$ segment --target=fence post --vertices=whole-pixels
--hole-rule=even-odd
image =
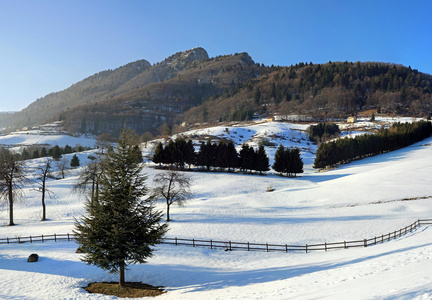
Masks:
[[[308,245],[306,244],[305,250],[306,248],[306,253],[308,253]]]
[[[210,240],[211,249],[213,249],[212,240]]]
[[[285,244],[286,252],[287,253],[288,253],[288,249],[287,244]]]
[[[177,241],[177,237],[175,237],[175,245],[177,246],[178,245]]]
[[[68,241],[70,241],[70,237],[68,232],[68,235],[67,233]]]
[[[269,251],[268,244],[267,242],[266,244],[266,252],[268,252]]]
[[[344,248],[347,249],[346,241],[344,241]]]
[[[375,235],[374,241],[374,245],[378,244],[377,243],[377,237]]]
[[[20,241],[20,237],[18,235],[18,243],[22,243]]]
[[[367,247],[367,241],[368,240],[364,239],[364,247]]]
[[[30,235],[30,243],[32,243],[32,237]]]
[[[44,242],[43,234],[42,236],[41,234],[42,242]]]
[[[231,241],[229,241],[229,250],[232,251],[232,248]]]
[[[327,245],[325,241],[325,251],[327,251]]]
[[[193,240],[193,247],[195,247],[195,242],[193,238],[192,242]]]
[[[382,235],[382,244],[384,241],[384,235]]]
[[[247,241],[248,251],[250,251],[250,243],[248,242]]]
[[[57,241],[56,236],[56,234],[54,234],[54,238],[55,242]]]
[[[7,244],[9,244],[9,238],[7,236]]]

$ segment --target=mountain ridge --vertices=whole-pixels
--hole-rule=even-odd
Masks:
[[[200,47],[175,53],[162,61],[152,65],[147,60],[138,60],[115,69],[98,72],[74,84],[62,91],[51,93],[37,100],[20,112],[0,115],[0,127],[8,127],[8,131],[56,120],[63,120],[68,131],[99,134],[106,131],[117,133],[126,125],[141,133],[147,131],[158,134],[158,128],[162,125],[173,128],[182,123],[212,122],[250,119],[254,114],[267,115],[288,115],[292,114],[314,116],[320,118],[338,118],[354,115],[365,109],[374,109],[393,114],[430,116],[432,106],[432,77],[411,68],[389,63],[331,62],[324,64],[301,63],[287,67],[271,66],[255,63],[248,53],[237,53],[210,58],[206,50]]]

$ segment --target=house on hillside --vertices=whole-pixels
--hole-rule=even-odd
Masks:
[[[355,116],[351,116],[347,118],[347,123],[353,123],[357,122],[357,118]]]

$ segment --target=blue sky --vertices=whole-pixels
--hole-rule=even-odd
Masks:
[[[37,0],[0,0],[0,111],[21,110],[38,98],[53,92],[59,91],[99,71],[116,68],[132,61],[143,59],[156,63],[177,52],[199,46],[205,48],[211,57],[239,52],[248,52],[256,63],[286,66],[300,62],[324,63],[330,61],[375,61],[402,64],[432,75],[432,20],[430,16],[432,1],[427,0],[391,1],[318,0],[284,1],[208,1],[120,0],[116,1],[104,0]]]

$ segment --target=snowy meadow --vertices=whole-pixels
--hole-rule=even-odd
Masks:
[[[353,162],[325,172],[318,172],[312,168],[316,146],[308,141],[305,125],[271,122],[242,125],[217,127],[190,131],[182,135],[199,139],[205,137],[232,139],[239,148],[244,141],[255,147],[264,138],[277,145],[266,149],[271,165],[278,144],[300,147],[304,164],[304,173],[297,178],[284,178],[271,171],[265,176],[236,173],[188,172],[193,179],[192,191],[195,196],[183,207],[172,206],[170,228],[167,237],[244,242],[302,245],[365,239],[395,231],[420,219],[432,219],[432,137],[404,149]],[[432,299],[432,227],[424,225],[401,237],[375,246],[326,251],[305,252],[258,252],[213,250],[199,247],[159,245],[147,264],[130,266],[125,279],[165,287],[167,293],[157,298],[169,299],[347,299]],[[82,288],[95,281],[116,281],[118,276],[81,262],[76,243],[65,241],[57,242],[52,241],[44,243],[0,244],[0,275],[2,279],[0,299],[118,299],[115,297],[88,293]],[[84,213],[85,196],[71,191],[80,169],[73,169],[61,180],[50,179],[47,186],[53,193],[47,200],[47,221],[41,222],[41,194],[31,185],[24,189],[25,196],[14,208],[16,226],[8,227],[8,208],[5,203],[0,212],[0,238],[9,238],[72,232],[75,220]],[[20,134],[19,145],[36,144],[35,138],[49,144],[59,144],[64,135],[47,142],[44,133]],[[148,162],[145,169],[150,187],[154,176],[163,170],[155,169],[152,163]],[[94,150],[78,153],[82,168]],[[77,138],[64,143],[90,145],[88,138]],[[38,263],[27,263],[27,256],[36,252],[40,258]],[[42,158],[27,161],[28,168],[34,168],[43,162]],[[0,144],[12,144],[11,136],[2,136]],[[153,144],[142,148],[145,156],[150,154]],[[346,127],[343,135],[353,134],[354,128]],[[164,203],[158,203],[157,207],[164,212]],[[274,192],[266,192],[269,185],[274,188]]]

